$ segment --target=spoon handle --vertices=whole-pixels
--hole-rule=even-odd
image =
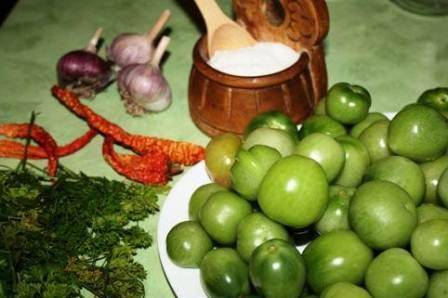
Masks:
[[[208,33],[211,33],[221,25],[225,23],[232,23],[232,21],[226,16],[218,5],[215,0],[194,0],[200,11],[205,21]]]

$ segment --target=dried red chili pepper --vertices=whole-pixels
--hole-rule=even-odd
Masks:
[[[52,89],[53,95],[70,110],[80,117],[86,120],[91,128],[95,129],[103,135],[111,137],[115,142],[128,148],[137,153],[142,155],[156,147],[168,155],[170,159],[173,163],[177,163],[185,165],[192,165],[204,159],[205,151],[203,147],[187,142],[175,141],[153,137],[134,135],[127,132],[117,125],[105,119],[97,114],[87,106],[83,105],[75,94],[55,85]]]
[[[84,147],[97,135],[96,131],[90,129],[86,133],[69,143],[63,146],[56,148],[56,156],[61,157],[69,155],[74,153],[80,150]],[[21,143],[15,141],[9,140],[0,140],[0,157],[13,158],[21,159],[24,158],[25,152],[25,145]],[[47,153],[42,148],[42,147],[30,145],[27,149],[27,158],[32,159],[44,159],[48,158]]]
[[[58,157],[70,154],[84,147],[99,132],[106,137],[103,146],[103,154],[106,160],[116,171],[132,180],[147,184],[166,184],[172,174],[177,173],[180,169],[178,165],[191,165],[203,159],[205,154],[204,148],[195,144],[139,135],[133,135],[127,132],[117,125],[108,121],[80,102],[76,94],[56,86],[51,89],[56,98],[70,110],[88,123],[91,129],[84,135],[65,146],[59,147],[49,133],[39,126],[24,124],[6,124],[0,126],[0,134],[15,138],[30,138],[37,142],[40,147],[30,145],[26,149],[28,158],[37,159],[48,158],[49,162],[48,171],[50,175],[55,175],[57,168]],[[0,140],[0,157],[6,157],[23,158],[25,154],[25,145],[9,140]],[[114,144],[120,144],[138,154],[119,154],[114,151]]]
[[[97,132],[91,129],[89,129],[86,133],[82,135],[68,144],[65,145],[57,148],[57,155],[60,157],[69,155],[80,150],[90,143],[90,142],[97,134]]]
[[[162,185],[167,183],[170,177],[170,162],[168,156],[156,148],[142,156],[131,154],[119,154],[114,151],[114,142],[112,138],[106,137],[103,144],[103,155],[105,159],[117,173],[123,175],[132,180],[145,184],[160,184]]]
[[[48,166],[47,171],[50,176],[55,176],[57,171],[58,163],[58,158],[56,152],[57,148],[57,144],[53,137],[41,127],[37,125],[30,125],[26,123],[22,124],[0,124],[0,134],[12,138],[30,138],[43,148],[47,155],[48,161]]]
[[[25,152],[25,146],[21,143],[15,141],[9,140],[0,140],[0,157],[7,158],[13,158],[20,159],[24,158]],[[34,148],[28,148],[27,156],[30,157],[30,155],[34,155]],[[32,147],[38,148],[39,154],[43,152],[46,159],[46,154],[41,147],[34,146]]]

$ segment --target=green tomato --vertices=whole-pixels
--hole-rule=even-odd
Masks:
[[[296,155],[292,155],[281,159],[274,164],[268,171],[264,178],[259,191],[258,200],[259,205],[264,214],[270,218],[284,225],[296,228],[302,228],[312,224],[318,220],[325,210],[328,202],[328,183],[325,173],[319,164],[313,160],[308,158]]]
[[[336,139],[342,146],[344,150],[345,154],[345,162],[343,167],[341,171],[334,181],[333,183],[339,185],[350,187],[357,187],[362,181],[363,176],[370,163],[370,159],[369,154],[366,148],[362,142],[355,138],[350,136],[341,136]]]
[[[326,102],[326,113],[332,118],[342,123],[351,125],[356,124],[365,119],[371,105],[371,97],[368,91],[362,87],[357,85],[353,85],[346,83],[337,83],[329,89]]]
[[[349,230],[350,228],[348,220],[348,214],[349,204],[351,196],[346,192],[348,191],[340,190],[335,194],[332,194],[334,186],[330,186],[330,199],[326,211],[316,224],[315,226],[316,230],[319,234],[324,234],[336,230]]]
[[[253,213],[244,218],[240,223],[237,230],[237,236],[236,249],[244,261],[249,261],[251,254],[258,246],[271,239],[278,239],[289,240],[289,235],[285,228],[281,225],[271,220],[261,213]]]
[[[231,192],[227,191],[223,191],[212,194],[208,201],[204,204],[199,213],[200,223],[211,237],[214,240],[221,244],[226,245],[233,244],[236,240],[237,227],[241,220],[252,212],[252,207],[246,200]]]
[[[421,266],[411,255],[408,251],[400,248],[391,248],[381,253],[373,260],[368,269],[366,274],[365,281],[367,288],[374,298],[396,298],[400,297],[413,298],[420,298],[425,295],[428,285],[428,277],[426,272]]]
[[[230,170],[235,160],[235,156],[241,145],[241,139],[235,135],[230,133],[226,133],[215,137],[206,145],[205,159],[206,169],[209,175],[214,182],[227,188],[229,188],[231,184],[230,175],[231,177]]]
[[[291,118],[284,114],[280,112],[276,111],[269,111],[258,115],[251,120],[247,126],[244,134],[246,139],[251,132],[261,127],[266,127],[274,129],[282,130],[289,134],[292,138],[297,140],[298,136],[298,132],[297,125],[293,122]]]
[[[368,151],[371,162],[375,162],[391,155],[387,142],[388,129],[389,125],[389,120],[381,120],[374,123],[364,130],[362,134],[359,137],[360,141],[365,145]]]
[[[352,228],[363,241],[372,248],[382,250],[393,247],[405,247],[409,242],[412,233],[417,224],[417,214],[415,204],[413,200],[404,189],[393,183],[385,181],[375,180],[366,183],[360,186],[351,200],[349,210],[349,221]]]
[[[338,282],[326,288],[321,294],[320,298],[348,298],[346,297],[355,298],[371,298],[372,296],[364,289],[351,283],[343,282]]]
[[[434,272],[430,277],[428,290],[426,294],[426,298],[446,298],[448,294],[448,271],[441,271],[439,272]]]
[[[256,199],[261,182],[269,168],[281,157],[280,153],[275,149],[264,145],[255,145],[248,150],[240,149],[236,156],[235,162],[231,169],[231,178],[233,189],[243,197],[251,201],[257,200]]]
[[[234,249],[228,248],[219,248],[211,251],[204,257],[200,267],[200,274],[203,287],[208,297],[216,298],[221,297],[227,297],[232,298],[245,297],[250,291],[248,268],[247,266]]]
[[[380,113],[376,112],[372,112],[368,114],[366,118],[351,128],[350,135],[356,138],[357,138],[361,135],[364,130],[374,123],[381,120],[388,120],[388,118],[384,115]]]
[[[363,280],[366,271],[369,264],[373,258],[373,253],[371,249],[363,243],[353,231],[344,230],[330,232],[320,236],[311,242],[305,249],[303,253],[307,271],[307,282],[316,293],[320,293],[328,286],[338,282],[348,282],[356,284],[360,284]]]
[[[424,201],[428,203],[439,203],[439,199],[437,194],[437,190],[439,183],[439,181],[443,173],[448,167],[448,155],[445,155],[436,160],[420,164],[420,166],[424,174],[425,178],[426,190],[425,197]]]
[[[448,207],[448,167],[440,177],[438,185],[438,195],[441,201],[445,207]]]
[[[199,220],[199,214],[200,210],[205,203],[213,193],[226,190],[224,187],[215,183],[210,183],[201,186],[194,191],[190,199],[189,204],[189,215],[190,219],[195,220]]]
[[[305,264],[302,257],[299,252],[292,244],[287,241],[279,239],[272,239],[258,246],[251,256],[249,264],[250,279],[257,290],[263,297],[270,298],[294,298],[299,296],[303,290],[305,282]]]
[[[445,154],[448,144],[448,123],[447,119],[434,109],[420,104],[411,104],[402,109],[394,118],[391,122],[389,127],[388,142],[390,148],[395,154],[407,157],[416,161],[420,162],[433,160]]]
[[[418,103],[420,103],[433,108],[440,112],[440,113],[446,117],[448,117],[448,88],[444,88],[440,87],[439,88],[429,89],[422,93],[418,99]]]
[[[275,149],[283,156],[287,156],[292,154],[296,146],[296,139],[291,136],[286,132],[282,130],[275,129],[267,127],[262,127],[253,131],[248,135],[243,144],[243,149],[247,150],[256,145],[264,145]]]
[[[330,182],[336,177],[343,167],[345,160],[345,153],[341,145],[333,138],[321,133],[313,133],[301,140],[296,148],[295,153],[296,154],[310,158],[314,160],[320,164],[325,172],[328,180]]]
[[[411,249],[412,253],[419,263],[428,268],[436,270],[448,270],[448,220],[438,219],[434,219],[418,225],[412,235],[411,242]]]
[[[198,222],[194,221],[186,221],[178,224],[169,231],[166,241],[168,255],[175,264],[182,267],[198,268],[204,256],[213,248],[213,244],[210,238]]]
[[[375,162],[367,169],[363,181],[380,180],[392,182],[402,187],[412,198],[417,206],[422,202],[425,192],[425,179],[422,171],[418,164],[407,158],[399,156],[391,156]]]
[[[418,222],[419,226],[422,223],[435,219],[443,219],[448,220],[448,209],[428,203],[424,203],[426,204],[422,204],[417,208]]]
[[[299,138],[302,139],[310,134],[319,132],[325,134],[334,138],[347,134],[345,127],[340,123],[334,120],[328,116],[322,115],[313,115],[305,120],[302,125],[299,132]]]

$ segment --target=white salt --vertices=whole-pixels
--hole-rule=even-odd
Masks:
[[[291,48],[281,43],[265,42],[260,42],[251,47],[248,47],[235,50],[223,51],[217,51],[209,61],[209,65],[222,72],[229,74],[241,76],[259,76],[271,74],[285,69],[295,63],[301,55]]]

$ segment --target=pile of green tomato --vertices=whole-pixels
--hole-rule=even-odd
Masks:
[[[363,87],[346,83],[338,83],[331,87],[326,98],[319,103],[314,114],[305,120],[299,130],[289,118],[278,112],[269,112],[259,115],[251,121],[243,139],[231,134],[223,134],[212,139],[206,147],[206,168],[213,182],[197,188],[189,201],[189,220],[175,225],[167,236],[167,252],[172,261],[179,266],[200,269],[201,280],[204,291],[210,297],[261,297],[284,298],[292,297],[357,298],[371,297],[386,298],[448,297],[448,88],[438,88],[425,91],[415,103],[405,106],[390,120],[383,114],[369,111],[371,104],[370,94]],[[302,253],[295,247],[307,243]]]

